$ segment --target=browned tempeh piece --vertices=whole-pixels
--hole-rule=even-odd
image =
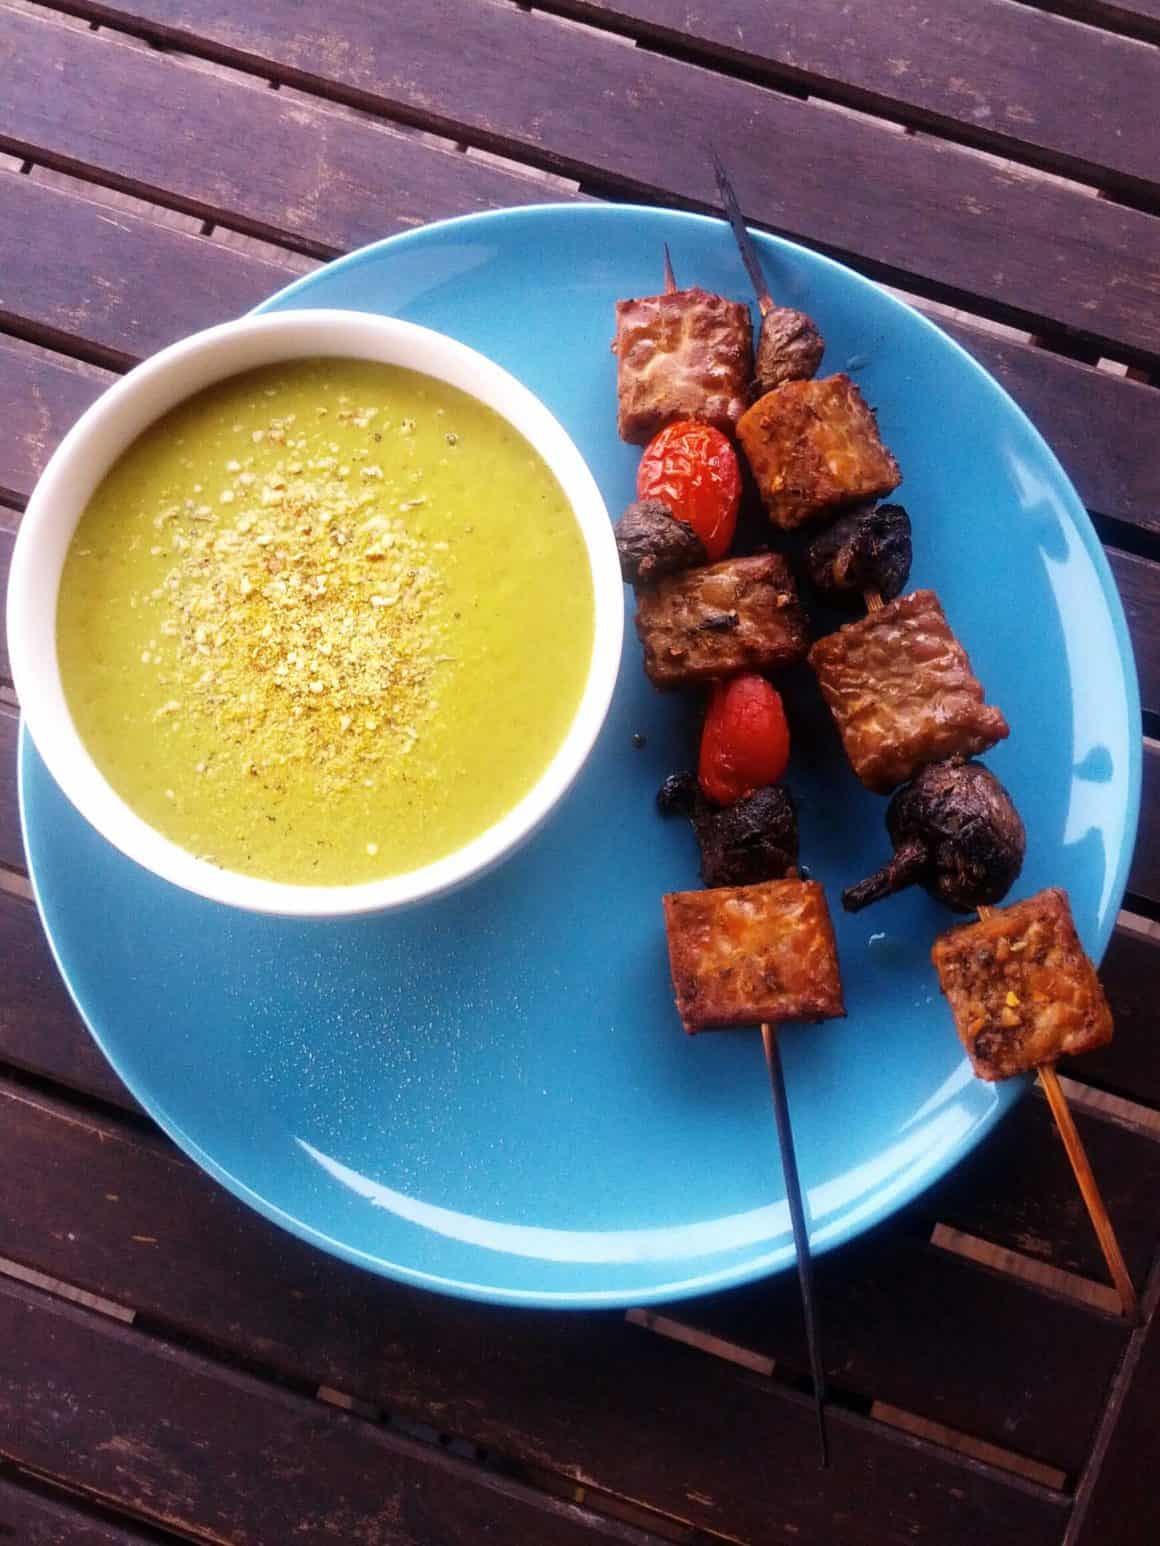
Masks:
[[[684,418],[705,422],[731,435],[747,404],[753,368],[751,319],[748,306],[695,287],[645,298],[620,300],[616,305],[616,336],[612,347],[618,358],[618,430],[623,441],[645,445],[662,427]]]
[[[874,415],[848,375],[840,374],[820,379],[790,381],[765,394],[750,407],[737,425],[737,433],[772,523],[791,530],[831,506],[869,499],[892,491],[902,479],[898,464],[882,443]]]
[[[950,1004],[956,1028],[978,1076],[989,1081],[1000,1080],[1106,1044],[1113,1035],[1112,1015],[1094,967],[1079,942],[1065,890],[1052,887],[1005,908],[988,909],[985,919],[949,930],[937,938],[931,951],[941,987]]]
[[[979,754],[1010,734],[1001,710],[984,702],[984,691],[971,669],[969,658],[951,630],[934,591],[918,590],[895,600],[816,642],[808,654],[856,775],[872,790],[884,794],[911,778],[922,766],[954,756],[969,757]]]
[[[806,657],[808,646],[807,622],[788,566],[780,556],[772,553],[731,559],[664,578],[650,589],[639,593],[635,625],[645,651],[645,670],[653,685],[663,690],[726,676],[743,670],[766,671],[787,666]]]
[[[672,976],[678,1011],[687,1032],[771,1022],[822,1019],[845,1015],[834,935],[823,889],[817,882],[787,879],[746,886],[673,893],[663,896]]]

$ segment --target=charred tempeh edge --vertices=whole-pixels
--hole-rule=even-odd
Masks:
[[[936,939],[931,953],[942,990],[949,1002],[957,1030],[978,1077],[993,1082],[1033,1070],[1060,1058],[1092,1050],[1110,1041],[1114,1032],[1111,1012],[1094,967],[1079,942],[1066,891],[1050,887],[1009,907],[991,910],[977,922],[950,929]]]
[[[955,756],[966,758],[983,752],[1010,733],[1002,711],[984,701],[984,691],[971,669],[969,658],[951,630],[934,591],[918,590],[891,602],[814,643],[809,657],[855,773],[870,790],[884,794],[913,777],[920,767]]]
[[[663,897],[672,978],[679,1016],[688,1034],[709,1029],[843,1016],[845,1012],[834,935],[823,889],[817,882],[783,878],[749,886],[671,893]]]
[[[748,306],[695,287],[640,299],[626,299],[616,302],[616,335],[612,346],[618,362],[618,432],[625,442],[643,445],[668,424],[684,419],[696,419],[731,435],[747,405],[753,368],[751,319]]]
[[[666,578],[639,594],[635,624],[645,652],[645,671],[653,685],[664,690],[727,676],[742,671],[770,671],[805,659],[808,647],[807,623],[789,568],[782,557],[772,553],[731,559]]]
[[[882,442],[873,413],[848,375],[839,374],[823,379],[790,381],[761,396],[740,419],[736,430],[771,521],[783,529],[794,529],[830,507],[870,499],[890,492],[902,481],[898,464]]]

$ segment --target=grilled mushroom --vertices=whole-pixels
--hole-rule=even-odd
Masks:
[[[630,504],[614,528],[622,575],[626,581],[636,587],[649,585],[664,576],[707,563],[707,554],[703,544],[691,526],[674,515],[667,505],[654,499]]]
[[[843,907],[852,913],[910,885],[921,884],[935,899],[962,913],[1001,901],[1021,871],[1025,850],[1025,831],[1018,813],[1002,784],[979,762],[954,760],[928,766],[894,794],[886,813],[887,828],[895,849],[894,857],[875,874],[843,892]]]
[[[812,540],[805,552],[806,573],[818,597],[837,606],[860,606],[865,590],[876,590],[885,602],[900,594],[908,578],[912,557],[911,524],[903,505],[869,503],[848,510]]]
[[[764,307],[755,364],[754,398],[759,396],[790,380],[813,378],[819,366],[824,352],[824,340],[812,319],[806,314],[795,309],[771,305],[767,311]]]
[[[688,772],[670,776],[659,791],[656,803],[663,814],[680,814],[689,817],[700,846],[702,877],[707,887],[748,885],[783,877],[797,865],[798,851],[797,819],[792,800],[784,788],[776,785],[766,786],[732,805],[721,808],[711,805],[702,795],[695,775]]]

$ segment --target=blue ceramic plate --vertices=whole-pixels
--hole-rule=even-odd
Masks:
[[[697,884],[696,850],[686,825],[657,818],[652,797],[663,776],[692,758],[693,705],[647,687],[634,640],[627,645],[615,705],[586,773],[549,826],[507,865],[461,893],[400,916],[323,924],[244,916],[168,887],[113,851],[66,804],[26,739],[21,769],[25,831],[41,908],[64,975],[97,1040],[136,1097],[199,1163],[258,1210],[321,1247],[388,1275],[476,1298],[550,1305],[622,1305],[675,1298],[779,1270],[793,1257],[759,1038],[743,1031],[686,1039],[671,1007],[659,893]],[[988,760],[1028,818],[1029,850],[1020,895],[1052,882],[1068,887],[1087,948],[1103,952],[1125,883],[1139,795],[1139,703],[1123,615],[1098,543],[1072,488],[1037,432],[992,380],[933,326],[851,271],[781,241],[760,240],[774,293],[818,317],[828,343],[824,370],[853,369],[906,473],[902,494],[915,520],[914,584],[933,586],[1015,733]],[[748,287],[727,226],[699,217],[637,208],[569,206],[508,211],[435,225],[361,251],[290,287],[270,307],[338,306],[394,314],[452,334],[507,367],[545,400],[577,440],[614,512],[630,499],[639,452],[616,439],[612,309],[616,297],[656,292],[665,239],[682,280],[741,297]],[[975,1145],[1021,1091],[972,1079],[928,963],[929,943],[950,917],[919,893],[837,921],[849,1019],[784,1032],[784,1057],[815,1248],[833,1248],[900,1207]],[[800,803],[803,858],[832,898],[885,856],[884,803],[858,786],[807,683],[790,692],[796,742],[788,777]]]

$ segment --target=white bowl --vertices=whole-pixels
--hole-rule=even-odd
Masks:
[[[407,322],[339,310],[303,310],[245,319],[201,332],[166,349],[129,373],[86,412],[58,447],[33,493],[14,548],[8,594],[8,638],[12,672],[29,732],[54,779],[81,814],[120,851],[160,877],[209,899],[254,911],[297,916],[336,917],[400,907],[457,887],[499,862],[525,840],[564,795],[586,760],[606,716],[619,665],[623,630],[623,590],[609,516],[592,475],[566,432],[537,398],[499,366],[453,339]],[[293,885],[245,876],[198,859],[148,825],[129,808],[98,770],[76,731],[62,689],[56,650],[56,610],[62,566],[76,525],[96,487],[121,453],[152,423],[190,395],[226,377],[269,363],[318,356],[354,357],[404,366],[456,386],[499,413],[537,449],[564,490],[584,539],[594,591],[595,629],[591,662],[580,702],[561,746],[535,785],[506,815],[462,848],[417,870],[375,881],[340,887]]]

